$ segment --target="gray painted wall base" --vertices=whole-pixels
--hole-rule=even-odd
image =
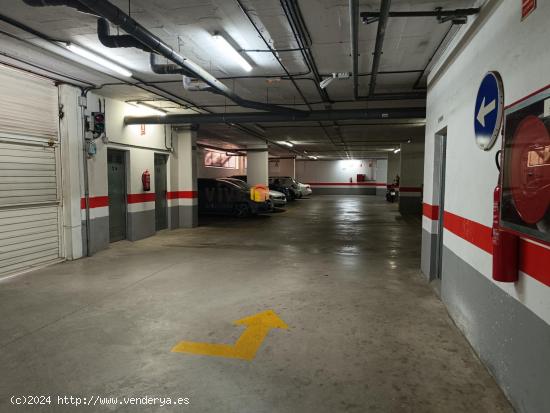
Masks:
[[[109,244],[109,216],[92,219],[90,221],[90,236],[89,255],[92,255],[101,250],[108,248]],[[82,239],[83,253],[87,252],[86,251],[86,221],[81,222],[82,228]]]
[[[437,266],[436,262],[437,258],[437,250],[438,234],[432,234],[427,231],[423,229],[422,231],[421,268],[422,273],[427,277],[428,281],[434,280],[437,276]]]
[[[375,187],[370,187],[340,188],[319,188],[313,187],[312,189],[314,195],[377,195],[377,191]]]
[[[198,205],[194,205],[192,206],[175,206],[169,208],[169,229],[186,228],[192,228],[198,226]]]
[[[550,380],[550,326],[524,306],[499,288],[446,247],[443,248],[443,272],[441,288],[442,298],[448,309],[450,314],[511,401],[515,408],[520,412],[550,412],[550,392],[547,387]]]
[[[422,215],[422,197],[412,197],[408,196],[404,197],[399,196],[399,212],[402,214],[407,214]]]
[[[128,213],[127,220],[128,224],[127,233],[127,239],[131,241],[135,241],[154,235],[156,231],[155,226],[155,210],[150,210],[146,211],[132,213]]]

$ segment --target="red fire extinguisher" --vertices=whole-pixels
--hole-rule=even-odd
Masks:
[[[150,174],[148,170],[145,170],[142,175],[142,181],[143,191],[150,191]]]
[[[495,281],[504,282],[516,282],[518,279],[518,237],[500,227],[501,179],[499,175],[499,181],[494,191],[493,219],[492,234],[493,256],[493,263],[492,276]]]

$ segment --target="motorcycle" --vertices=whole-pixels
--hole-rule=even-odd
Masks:
[[[386,200],[391,203],[395,202],[395,201],[397,197],[397,192],[394,184],[390,185],[387,185]]]

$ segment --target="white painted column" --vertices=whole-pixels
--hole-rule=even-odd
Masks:
[[[169,216],[169,225],[170,229],[181,228],[190,228],[198,225],[198,204],[197,181],[197,148],[196,144],[197,132],[190,127],[175,129],[175,138],[173,142],[173,146],[174,150],[170,166],[170,189],[168,194]]]
[[[83,160],[82,123],[81,109],[77,102],[81,93],[79,89],[66,85],[59,85],[59,103],[62,107],[63,116],[60,121],[61,163],[61,179],[63,206],[62,212],[63,216],[63,228],[64,254],[66,259],[71,260],[83,257],[83,235],[81,213],[81,193]]]
[[[248,146],[248,148],[253,150],[247,152],[247,182],[251,185],[268,185],[268,152],[267,145],[262,145]]]

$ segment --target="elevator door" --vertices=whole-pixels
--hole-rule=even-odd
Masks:
[[[155,162],[155,211],[156,231],[168,228],[167,199],[167,155],[155,154],[154,164]]]
[[[109,228],[110,242],[118,241],[126,238],[126,207],[127,203],[126,196],[126,178],[125,155],[123,151],[108,149],[108,186],[109,208]]]

